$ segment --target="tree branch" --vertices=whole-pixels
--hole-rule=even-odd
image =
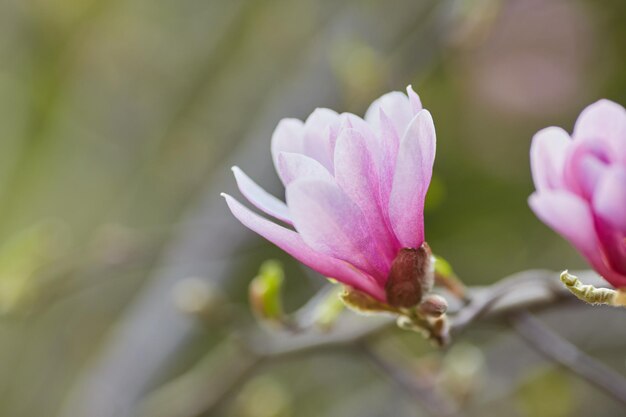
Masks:
[[[362,316],[354,314],[343,314],[330,332],[314,328],[302,333],[274,332],[260,330],[255,326],[243,340],[243,346],[238,357],[232,360],[250,365],[241,368],[236,377],[225,380],[218,376],[222,392],[232,395],[248,376],[261,362],[266,365],[276,361],[329,349],[352,348],[364,345],[365,341],[388,328],[395,321],[393,316],[384,315]],[[467,288],[472,301],[467,304],[449,296],[452,331],[457,334],[480,319],[509,317],[513,314],[540,307],[556,307],[564,301],[575,299],[564,286],[558,285],[558,273],[544,270],[533,270],[519,273],[503,279],[492,286]],[[437,398],[430,395],[429,391],[403,372],[399,373],[395,366],[382,358],[365,345],[365,353],[372,362],[419,399],[434,415],[454,416],[455,410],[441,410],[437,405]],[[146,403],[165,404],[172,398],[170,394],[175,390],[178,404],[203,404],[204,410],[217,410],[228,398],[206,397],[205,390],[190,389],[186,390],[167,389],[168,385],[149,396]],[[209,381],[199,384],[204,387],[216,378],[215,370],[199,365],[200,371],[195,368],[172,383],[176,386],[197,386],[200,381]],[[601,280],[591,272],[580,272],[586,281],[601,286]],[[174,417],[196,415],[192,414],[158,414],[164,417]]]
[[[377,352],[365,342],[359,345],[361,351],[369,361],[380,370],[399,387],[405,391],[411,398],[419,403],[428,413],[434,417],[463,417],[463,415],[457,407],[452,406],[450,400],[444,397],[434,388],[432,383],[398,366]]]
[[[468,288],[468,294],[471,301],[467,304],[443,292],[449,303],[449,312],[451,320],[451,331],[456,335],[480,318],[494,318],[503,317],[512,312],[555,305],[556,303],[574,299],[567,289],[559,283],[557,272],[542,270],[529,270],[509,276],[490,286]],[[314,328],[302,333],[274,332],[270,335],[265,331],[254,330],[249,333],[247,343],[255,353],[261,356],[270,356],[283,355],[347,344],[362,340],[386,328],[395,322],[395,316],[380,314],[368,316],[353,314],[343,314],[330,332]],[[601,279],[590,272],[578,272],[586,281],[595,285],[602,285]]]
[[[510,314],[509,321],[514,330],[532,347],[547,358],[560,364],[572,372],[603,391],[622,404],[626,406],[626,378],[621,374],[589,356],[580,350],[574,345],[551,330],[525,310]]]

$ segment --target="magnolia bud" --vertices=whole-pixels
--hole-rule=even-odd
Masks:
[[[434,265],[432,261],[432,254],[428,245],[425,241],[419,248],[402,248],[392,263],[385,288],[388,302],[391,306],[405,308],[409,308],[417,305],[428,292],[432,289],[434,282]]]
[[[566,286],[568,290],[578,298],[590,304],[599,304],[610,305],[618,307],[622,307],[626,306],[623,292],[607,288],[597,288],[592,285],[584,285],[576,276],[569,274],[567,270],[566,270],[561,273],[560,278],[562,282]]]
[[[448,308],[447,302],[442,296],[434,294],[429,294],[423,298],[422,302],[417,307],[419,313],[420,313],[427,317],[436,318],[440,317],[445,314]]]

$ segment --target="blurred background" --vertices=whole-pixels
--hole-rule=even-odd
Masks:
[[[604,97],[626,104],[626,3],[622,0],[345,0],[8,0],[0,3],[0,417],[231,416],[235,417],[382,416],[427,416],[426,410],[350,349],[315,352],[252,368],[236,340],[248,329],[257,327],[248,308],[247,285],[265,259],[280,259],[286,270],[285,305],[289,311],[301,306],[324,282],[233,220],[218,193],[238,193],[229,166],[237,164],[270,191],[282,196],[269,153],[271,132],[282,117],[305,118],[316,106],[362,114],[375,97],[412,84],[435,119],[438,136],[438,154],[426,212],[426,236],[434,251],[449,260],[467,285],[485,285],[525,268],[585,268],[576,251],[536,219],[525,202],[532,189],[527,151],[533,134],[542,127],[559,124],[571,132],[576,116],[587,104]],[[497,322],[471,328],[446,352],[437,351],[416,335],[390,329],[377,343],[377,349],[405,359],[405,367],[426,372],[472,416],[621,416],[624,409],[603,393],[540,358]],[[605,309],[577,309],[547,314],[544,319],[585,350],[624,373],[626,334],[619,314]]]

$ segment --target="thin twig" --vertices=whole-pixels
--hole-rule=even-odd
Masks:
[[[551,271],[539,270],[531,270],[518,273],[505,278],[486,288],[471,288],[468,292],[469,303],[461,307],[453,318],[451,328],[455,333],[459,333],[471,323],[486,315],[503,315],[510,311],[532,308],[551,304],[558,300],[572,298],[568,292],[556,278],[557,274]],[[581,272],[591,281],[601,283],[599,278],[585,272]]]
[[[361,343],[359,346],[360,350],[370,362],[374,365],[402,389],[414,400],[418,402],[428,413],[434,417],[462,417],[463,415],[460,410],[452,405],[450,399],[444,397],[434,388],[432,383],[396,365],[378,353],[366,343]]]
[[[468,287],[468,293],[472,301],[468,304],[461,303],[452,297],[448,297],[452,333],[456,334],[480,318],[492,318],[503,317],[512,312],[534,308],[552,306],[559,302],[574,298],[564,286],[558,284],[558,273],[544,270],[532,270],[519,273],[506,278],[493,285],[484,287]],[[351,344],[357,342],[385,329],[395,323],[395,316],[380,314],[369,316],[347,314],[339,318],[330,332],[314,328],[302,333],[273,332],[270,336],[266,331],[254,329],[247,335],[248,344],[258,356],[275,356]],[[592,275],[580,272],[590,282],[599,283],[598,277],[594,279]]]
[[[510,315],[509,320],[514,330],[532,347],[547,358],[560,364],[572,372],[603,391],[622,404],[626,406],[626,378],[609,367],[580,351],[577,347],[554,332],[525,310]]]

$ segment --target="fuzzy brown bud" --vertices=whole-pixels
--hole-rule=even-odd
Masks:
[[[435,294],[429,294],[423,298],[422,302],[418,305],[418,311],[425,316],[433,318],[437,318],[445,314],[448,308],[447,301],[442,296]]]
[[[385,288],[387,297],[387,302],[394,307],[409,308],[418,304],[422,299],[432,288],[434,281],[434,274],[431,250],[425,241],[419,248],[402,248],[392,263]]]

